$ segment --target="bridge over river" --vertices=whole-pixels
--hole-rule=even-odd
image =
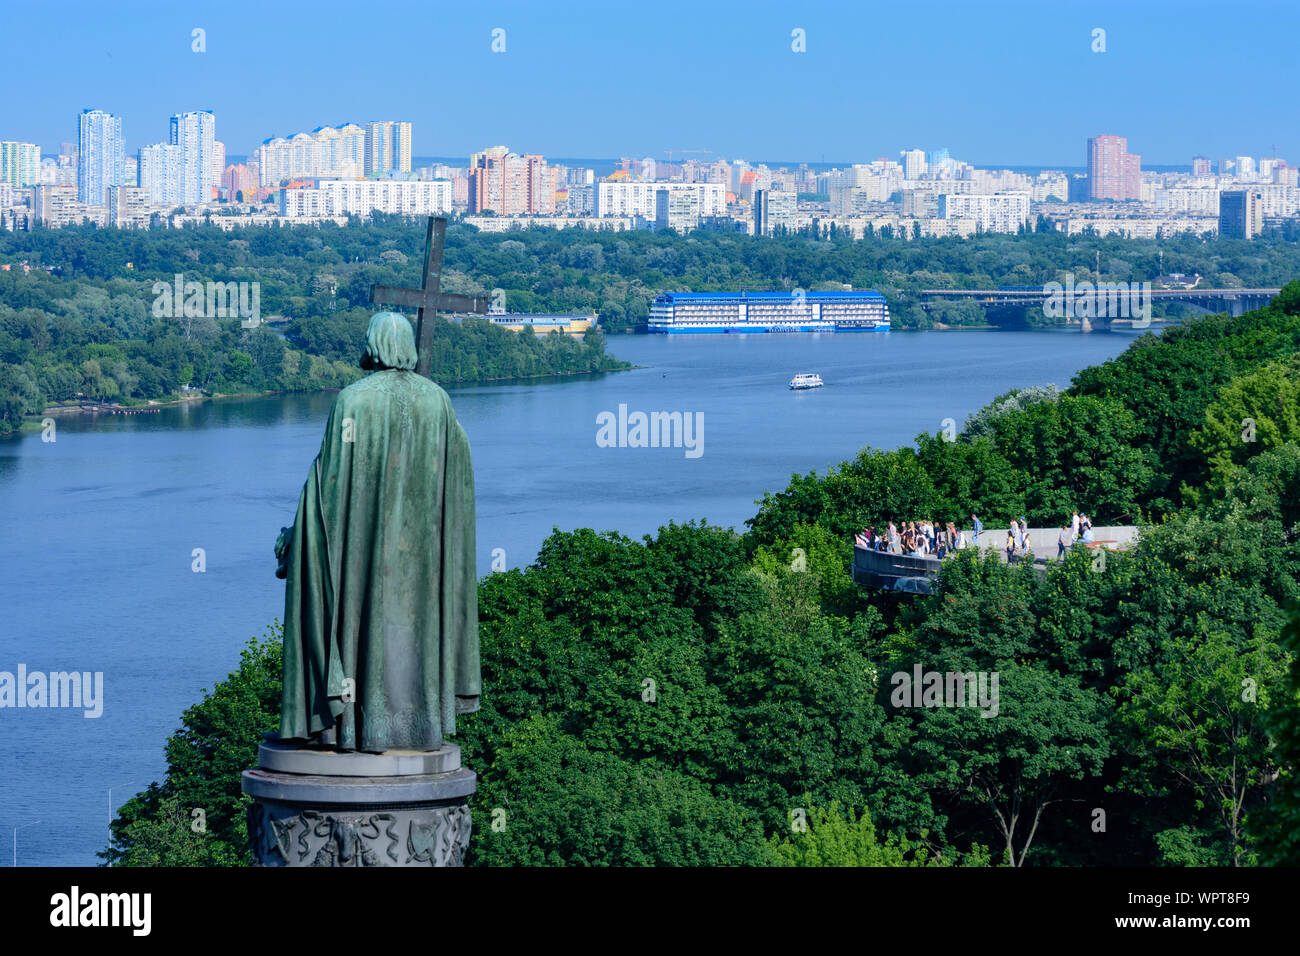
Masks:
[[[1280,292],[1280,288],[1200,289],[1142,289],[1140,298],[1151,305],[1157,302],[1179,302],[1195,305],[1213,312],[1229,312],[1233,317],[1264,306]],[[986,310],[1022,308],[1045,308],[1053,297],[1062,295],[1062,289],[1049,290],[1035,287],[999,289],[929,289],[918,292],[919,305],[928,312],[943,303],[966,300],[974,301]],[[1099,304],[1108,305],[1107,313],[1116,313],[1115,307],[1126,294],[1122,291],[1116,293],[1110,287],[1130,288],[1130,283],[1102,283],[1102,288],[1093,293]],[[1117,315],[1109,314],[1105,316],[1094,316],[1082,321],[1083,331],[1108,329]],[[1080,297],[1091,284],[1081,284],[1065,291]],[[1127,318],[1132,313],[1126,308],[1118,314]]]
[[[873,588],[930,594],[930,583],[940,570],[942,560],[931,556],[907,555],[876,551],[855,544],[852,574],[857,583]],[[1048,563],[1057,560],[1059,528],[1040,529],[1032,528],[1028,532],[1030,540],[1030,557],[1018,559],[1022,561],[1033,560],[1036,570],[1045,576]],[[1094,541],[1084,545],[1090,549],[1125,550],[1137,543],[1138,529],[1134,526],[1093,526]],[[980,534],[978,546],[982,552],[993,552],[1006,561],[1004,550],[1008,529],[985,529]],[[968,543],[973,538],[969,529],[965,532]]]

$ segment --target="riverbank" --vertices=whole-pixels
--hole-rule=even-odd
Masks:
[[[242,399],[338,391],[337,387],[308,390],[268,390],[232,393],[190,393],[171,399],[150,399],[139,405],[124,405],[120,403],[75,402],[47,406],[40,416],[27,416],[17,430],[0,431],[0,438],[26,432],[39,431],[43,426],[43,417],[79,415],[129,415],[157,412],[165,408],[211,400]],[[531,382],[541,384],[556,380],[636,370],[644,367],[630,363],[624,363],[624,367],[592,371],[550,372],[537,375],[448,381],[437,383],[446,386],[498,385],[514,382]]]

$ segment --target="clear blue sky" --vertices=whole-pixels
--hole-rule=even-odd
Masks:
[[[517,150],[566,157],[665,156],[666,149],[711,149],[710,157],[847,162],[897,156],[900,148],[948,146],[954,156],[982,165],[1083,165],[1086,137],[1100,133],[1124,135],[1146,164],[1188,164],[1192,155],[1277,155],[1300,165],[1300,127],[1296,122],[1295,36],[1300,36],[1300,3],[1258,0],[1247,5],[1196,0],[978,2],[676,2],[405,2],[401,0],[290,2],[141,2],[7,2],[0,72],[0,139],[35,141],[48,153],[76,137],[76,114],[90,106],[121,114],[128,151],[166,138],[168,115],[187,109],[212,109],[229,154],[248,154],[262,139],[350,121],[412,119],[415,155],[459,156],[498,142]],[[191,52],[193,27],[205,28],[207,53]],[[1106,29],[1106,53],[1092,53],[1092,29]],[[791,52],[793,29],[805,30],[807,53]],[[505,29],[506,52],[492,53],[492,29]]]

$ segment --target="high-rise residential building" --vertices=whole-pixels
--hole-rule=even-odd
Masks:
[[[501,152],[506,147],[494,147],[472,155],[468,178],[468,204],[470,214],[481,214],[490,210],[498,216],[551,215],[555,212],[556,170],[548,166],[543,156],[533,154],[522,156],[509,151]]]
[[[616,217],[639,216],[647,220],[654,220],[657,215],[657,193],[664,190],[697,192],[699,199],[699,213],[701,217],[720,217],[726,214],[726,191],[721,183],[700,183],[603,181],[595,184],[593,195],[593,214],[598,217]]]
[[[226,148],[224,142],[213,140],[213,147],[212,174],[212,186],[218,188],[222,185],[222,176],[226,167]]]
[[[39,146],[35,144],[7,141],[0,143],[0,182],[6,182],[16,187],[23,188],[39,184],[41,162]]]
[[[299,133],[287,139],[274,137],[264,141],[254,153],[249,166],[257,165],[260,185],[273,188],[285,181],[308,178],[359,178],[365,173],[365,130],[357,124],[350,123],[337,127],[319,127],[309,134]]]
[[[566,210],[570,215],[593,215],[594,195],[595,188],[593,184],[578,184],[572,183],[567,186],[567,195]]]
[[[913,189],[902,192],[901,213],[904,217],[932,219],[938,217],[938,202],[939,194],[928,190]]]
[[[658,229],[671,228],[680,233],[686,233],[698,228],[700,220],[699,193],[693,190],[665,190],[657,191],[655,223]]]
[[[527,210],[530,215],[553,215],[555,211],[555,196],[557,188],[557,170],[549,166],[541,155],[525,155],[524,159],[526,164],[527,184]]]
[[[375,173],[411,171],[411,123],[407,121],[376,121],[365,124],[364,174],[368,176]]]
[[[215,149],[215,116],[209,111],[192,111],[171,116],[169,143],[180,147],[180,187],[182,204],[197,204],[210,202],[212,197],[212,173]]]
[[[108,187],[105,187],[105,197],[97,204],[81,203],[77,198],[79,187],[68,185],[40,185],[33,188],[32,219],[52,228],[82,222],[96,222],[102,225],[104,205],[108,195]]]
[[[1201,156],[1195,156],[1192,161],[1192,175],[1199,177],[1211,175],[1212,169],[1212,164],[1209,158]]]
[[[469,158],[468,168],[472,169],[480,167],[484,158],[491,157],[500,158],[509,154],[510,150],[507,146],[501,145],[489,147],[479,152],[471,154]]]
[[[943,194],[939,196],[938,209],[939,219],[973,219],[981,232],[1015,233],[1030,220],[1030,201],[1027,192],[1003,195],[963,194]]]
[[[719,159],[710,165],[705,182],[723,185],[725,191],[731,191],[731,168],[729,163],[723,159]]]
[[[145,191],[150,205],[172,207],[184,204],[182,188],[183,176],[182,148],[177,145],[159,143],[139,148],[137,160],[138,187]]]
[[[248,202],[258,187],[258,176],[249,166],[242,164],[228,166],[223,173],[221,185],[226,191],[227,201],[232,202]]]
[[[1227,176],[1234,173],[1236,165],[1235,159],[1228,157],[1224,157],[1219,160],[1217,170],[1217,174],[1221,176]]]
[[[750,172],[752,168],[748,162],[742,159],[733,160],[730,166],[731,172],[731,179],[728,185],[729,191],[738,194],[744,178],[745,173]]]
[[[85,109],[80,115],[77,178],[77,201],[85,205],[103,206],[106,200],[106,191],[109,186],[121,185],[123,178],[123,143],[120,117],[100,110]]]
[[[78,171],[76,162],[70,163],[64,158],[43,157],[41,161],[39,176],[39,183],[43,185],[69,185],[76,187]]]
[[[1219,236],[1223,238],[1238,238],[1249,239],[1259,235],[1262,225],[1262,193],[1258,190],[1247,189],[1222,191],[1219,198]]]
[[[1256,166],[1254,158],[1249,156],[1237,156],[1235,159],[1235,173],[1237,178],[1243,182],[1247,182],[1255,179],[1256,173]]]
[[[107,191],[105,225],[121,228],[147,228],[151,214],[149,208],[149,197],[145,189],[133,186],[111,186]]]
[[[1127,138],[1111,135],[1091,137],[1088,141],[1087,170],[1090,199],[1123,201],[1140,199],[1141,189],[1141,176],[1140,155],[1127,153]]]
[[[914,180],[922,178],[927,170],[926,156],[925,152],[919,149],[903,150],[900,155],[904,172],[904,178],[908,180]]]
[[[288,218],[350,215],[367,216],[376,211],[410,216],[446,214],[452,211],[453,186],[449,180],[420,181],[388,180],[321,181],[316,188],[289,188],[281,191],[280,214]]]
[[[950,161],[949,151],[946,147],[927,152],[926,157],[927,166],[934,167]]]
[[[755,192],[753,204],[755,235],[769,236],[780,233],[793,233],[795,228],[797,205],[797,198],[794,193],[766,189]]]

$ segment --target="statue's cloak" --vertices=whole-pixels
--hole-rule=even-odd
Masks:
[[[342,390],[331,412],[322,445],[301,494],[287,554],[281,738],[309,738],[354,750],[438,749],[444,734],[455,733],[455,713],[477,710],[480,689],[475,552],[474,490],[469,443],[442,388],[412,371],[385,368]]]

